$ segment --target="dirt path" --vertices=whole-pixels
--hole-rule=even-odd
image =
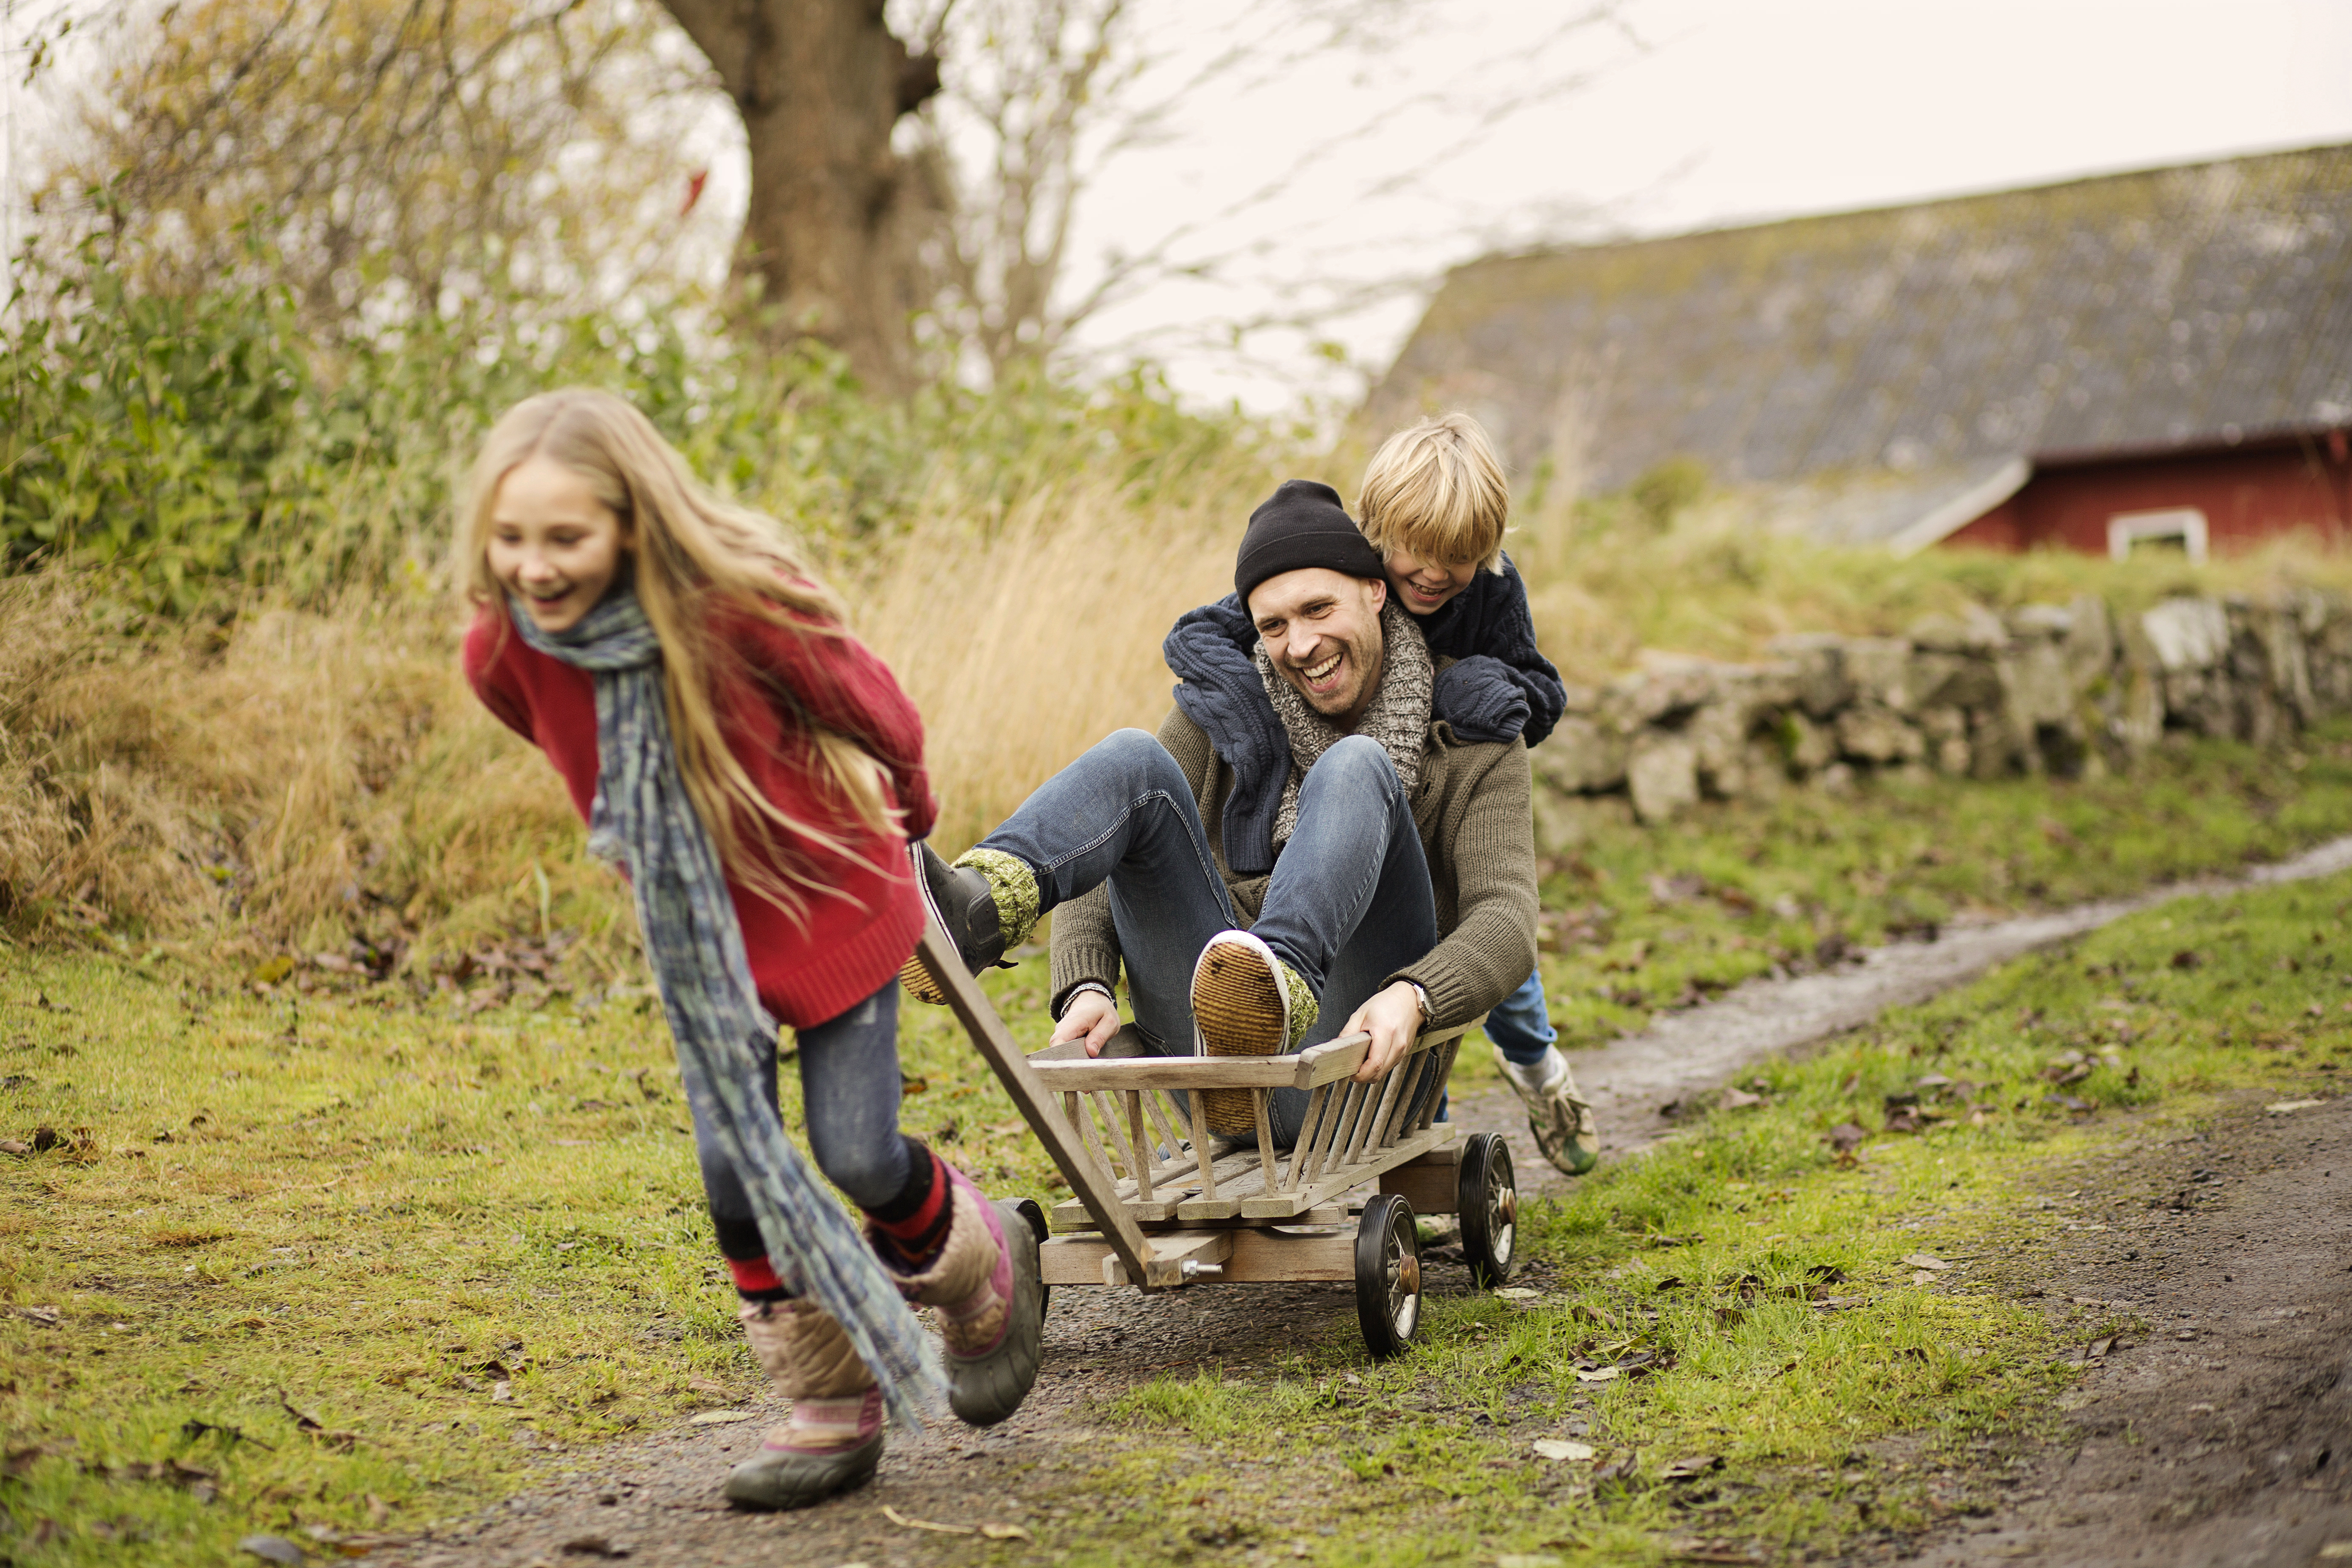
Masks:
[[[1969,1476],[1953,1478],[1968,1507],[1990,1510],[1944,1533],[1917,1562],[1937,1568],[2024,1557],[2053,1568],[2132,1564],[2158,1568],[2256,1568],[2352,1558],[2352,1097],[2273,1115],[2252,1100],[2203,1131],[2126,1145],[2101,1163],[2096,1188],[2051,1194],[2068,1233],[1987,1269],[2005,1288],[2042,1300],[2082,1351],[2098,1348],[2118,1321],[2126,1325],[2069,1396],[2062,1431],[2038,1453],[1987,1456]],[[1911,1555],[1911,1543],[1889,1541],[1861,1559]]]
[[[595,1561],[601,1543],[646,1566],[775,1563],[910,1565],[967,1556],[973,1539],[908,1528],[887,1516],[966,1526],[1029,1523],[1066,1468],[1096,1465],[1125,1437],[1092,1422],[1106,1402],[1160,1372],[1212,1361],[1233,1365],[1282,1356],[1302,1338],[1353,1331],[1351,1286],[1254,1287],[1244,1311],[1228,1292],[1195,1289],[1147,1298],[1131,1291],[1059,1289],[1054,1296],[1039,1384],[1022,1412],[1003,1426],[982,1433],[946,1424],[914,1440],[897,1436],[874,1484],[814,1510],[780,1517],[732,1513],[717,1494],[727,1469],[758,1445],[762,1427],[782,1418],[781,1401],[749,1407],[742,1424],[691,1426],[576,1456],[557,1485],[376,1557],[403,1568],[508,1568]],[[1840,970],[1786,981],[1749,983],[1708,1005],[1659,1018],[1649,1031],[1574,1058],[1613,1158],[1642,1149],[1672,1129],[1661,1108],[1720,1085],[1748,1065],[1864,1023],[1885,1009],[1926,999],[2013,958],[2171,899],[2331,874],[2352,867],[2352,837],[2237,879],[2212,879],[2042,915],[1949,929],[1939,941],[1873,949]],[[1538,1193],[1565,1184],[1537,1154],[1516,1101],[1503,1089],[1458,1096],[1453,1115],[1466,1130],[1506,1132],[1523,1188]],[[2021,1523],[2002,1537],[2002,1548],[2031,1549],[2040,1525]],[[1432,1290],[1468,1289],[1461,1269],[1432,1269]],[[2352,1435],[2331,1462],[2352,1475]],[[2341,1160],[2344,1190],[2352,1194],[2352,1149]],[[2260,1251],[2268,1228],[2245,1246]]]

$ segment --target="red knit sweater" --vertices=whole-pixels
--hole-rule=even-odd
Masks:
[[[781,1022],[800,1028],[835,1017],[887,983],[914,948],[925,917],[898,835],[877,837],[825,796],[800,711],[865,745],[887,768],[908,837],[927,836],[938,811],[923,765],[921,720],[887,667],[854,637],[794,635],[747,613],[722,613],[713,626],[719,642],[740,661],[741,670],[721,683],[720,720],[728,745],[766,796],[798,821],[822,823],[856,851],[843,857],[801,847],[803,868],[822,883],[797,921],[730,876],[728,879],[760,998]],[[503,605],[482,608],[464,640],[463,663],[469,682],[493,715],[548,753],[584,820],[594,798],[599,763],[593,688],[590,673],[532,649],[511,631]]]

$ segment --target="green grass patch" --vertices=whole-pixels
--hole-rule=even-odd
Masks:
[[[1895,1543],[1981,1500],[1992,1457],[2031,1434],[2073,1380],[2043,1314],[1977,1283],[1972,1261],[2029,1244],[2054,1221],[2032,1197],[2061,1168],[2126,1132],[2203,1119],[2232,1089],[2294,1096],[2330,1091],[2352,1047],[2352,875],[2153,910],[1759,1075],[1763,1104],[1715,1111],[1688,1133],[1528,1212],[1523,1294],[1438,1300],[1411,1355],[1367,1367],[1351,1331],[1271,1368],[1161,1378],[1118,1402],[1136,1440],[1080,1482],[1048,1542],[1083,1564],[1177,1562],[1244,1544],[1324,1564],[1650,1563],[1698,1544],[1789,1558],[1850,1552],[1873,1536]],[[1838,1128],[1864,1135],[1842,1155]]]
[[[530,1484],[550,1461],[758,1390],[707,1225],[665,1028],[647,996],[586,972],[492,1007],[352,973],[268,966],[258,977],[158,953],[142,962],[0,950],[0,1137],[56,1144],[0,1161],[0,1425],[7,1432],[0,1550],[24,1563],[229,1563],[247,1531],[411,1530]],[[2342,1039],[2333,884],[2169,910],[1901,1017],[1811,1062],[1766,1072],[1769,1099],[1528,1217],[1538,1300],[1434,1301],[1423,1347],[1402,1364],[1368,1367],[1351,1331],[1265,1377],[1150,1383],[1125,1408],[1139,1441],[1109,1462],[1062,1545],[1083,1559],[1210,1552],[1228,1524],[1331,1562],[1468,1561],[1512,1551],[1640,1558],[1675,1529],[1797,1542],[1933,1511],[1927,1481],[1890,1481],[1868,1446],[1925,1427],[1962,1444],[2040,1409],[2053,1385],[2037,1319],[1991,1300],[1909,1285],[1904,1253],[2017,1228],[2016,1185],[2129,1106],[2179,1107],[2244,1082],[2324,1081]],[[1546,960],[1572,1044],[1642,1021],[1648,1007],[1580,1011],[1580,984],[1676,988],[1805,958],[1825,925],[1868,942],[1912,910],[2049,903],[2299,848],[2347,817],[2352,781],[2333,733],[2308,739],[2299,771],[2218,742],[2164,752],[2130,783],[1871,785],[1849,799],[1709,809],[1655,835],[1599,824],[1551,869],[1549,908],[1612,910],[1606,941],[1565,942]],[[1055,1198],[1057,1179],[944,1010],[908,1008],[903,1121],[998,1191]],[[1914,1093],[1930,1132],[1875,1138],[1859,1168],[1835,1166],[1822,1134],[1844,1120],[1880,1127],[1886,1095]],[[1044,1044],[1045,964],[1035,957],[986,981],[1020,1039]],[[1591,1464],[1531,1463],[1536,1435],[1599,1448]],[[1698,877],[1709,890],[1658,897],[1650,878]],[[1670,1482],[1666,1467],[1705,1456],[1725,1468]],[[2054,1093],[2101,1107],[2086,1125]]]

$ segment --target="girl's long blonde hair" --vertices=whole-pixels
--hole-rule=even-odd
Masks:
[[[508,473],[533,457],[546,457],[582,479],[624,524],[636,595],[662,646],[667,712],[684,784],[730,874],[797,918],[806,910],[802,890],[828,888],[807,871],[807,850],[856,854],[826,823],[800,820],[764,795],[725,742],[714,692],[718,682],[744,675],[739,656],[709,633],[714,612],[724,607],[753,614],[799,637],[844,637],[842,602],[817,579],[775,519],[722,500],[705,488],[643,414],[617,395],[592,388],[569,388],[530,397],[506,413],[491,429],[471,472],[455,534],[456,576],[467,601],[508,613],[505,590],[491,574],[488,553],[495,494]],[[800,725],[819,763],[820,793],[874,835],[898,831],[882,764],[858,741],[818,724],[803,707]]]

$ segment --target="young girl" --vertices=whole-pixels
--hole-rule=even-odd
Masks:
[[[716,1237],[736,1281],[750,1344],[793,1412],[725,1486],[733,1502],[768,1510],[803,1506],[869,1479],[881,1456],[884,1406],[912,1426],[940,1372],[905,1301],[939,1309],[951,1408],[975,1426],[1004,1419],[1034,1381],[1041,1322],[1036,1238],[1011,1205],[991,1205],[968,1178],[898,1129],[897,980],[925,919],[905,845],[928,831],[936,809],[922,764],[920,721],[887,668],[843,628],[841,608],[770,520],[712,497],[643,416],[615,395],[577,388],[529,398],[498,421],[476,466],[457,531],[457,573],[475,610],[463,659],[472,687],[498,718],[548,753],[590,826],[590,847],[626,873],[683,1072]],[[776,1019],[796,1029],[808,1140],[818,1167],[866,1213],[865,1240],[785,1140],[776,1109]]]

